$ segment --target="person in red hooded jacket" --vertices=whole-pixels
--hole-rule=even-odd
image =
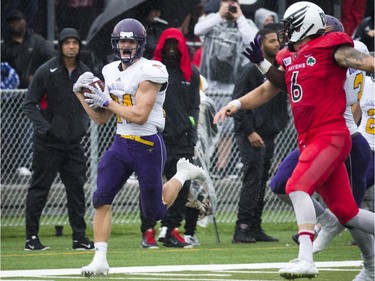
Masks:
[[[154,60],[161,61],[166,67],[169,74],[168,86],[163,107],[166,117],[165,127],[162,135],[166,146],[167,158],[164,170],[164,176],[168,179],[172,177],[176,171],[176,163],[182,156],[192,162],[194,155],[194,151],[197,140],[197,128],[199,113],[200,98],[199,89],[200,78],[198,68],[191,63],[187,45],[183,34],[178,28],[168,28],[161,35],[154,52]],[[190,248],[193,246],[188,244],[180,234],[178,228],[184,218],[186,208],[186,204],[190,186],[190,181],[187,181],[183,186],[174,203],[168,210],[166,215],[161,223],[163,234],[159,235],[159,240],[167,247]],[[146,248],[157,248],[158,246],[155,240],[155,228],[156,222],[144,216],[141,211],[141,224],[142,238],[141,247]]]

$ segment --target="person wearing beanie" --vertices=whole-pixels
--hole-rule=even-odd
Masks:
[[[58,36],[58,50],[57,55],[37,69],[29,87],[22,108],[24,113],[32,122],[34,126],[33,143],[32,177],[26,198],[26,238],[25,251],[50,249],[41,243],[38,236],[41,214],[46,204],[49,191],[58,173],[66,189],[69,221],[72,228],[72,249],[77,250],[94,250],[94,243],[86,237],[85,206],[85,200],[84,185],[86,181],[87,161],[81,141],[86,134],[89,124],[89,118],[72,91],[73,85],[80,75],[91,70],[79,58],[81,47],[81,40],[77,31],[73,28],[64,28]]]

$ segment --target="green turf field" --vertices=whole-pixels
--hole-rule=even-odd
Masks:
[[[264,228],[268,234],[279,238],[280,242],[271,243],[241,244],[232,244],[233,224],[218,224],[220,244],[216,240],[212,223],[205,228],[198,227],[197,235],[202,245],[191,249],[183,249],[165,248],[159,243],[160,248],[153,250],[140,249],[140,229],[138,224],[114,225],[109,246],[108,259],[111,268],[148,266],[152,268],[159,266],[188,265],[211,265],[216,264],[223,265],[241,264],[246,265],[243,269],[230,269],[220,270],[220,266],[214,270],[207,267],[199,270],[186,268],[181,271],[153,272],[148,271],[135,273],[112,273],[105,277],[95,277],[91,279],[116,280],[189,280],[205,281],[238,280],[282,280],[277,273],[278,268],[271,268],[267,269],[257,268],[245,268],[254,263],[283,263],[297,257],[298,246],[289,238],[296,228],[294,223],[264,224]],[[36,252],[30,252],[24,251],[24,229],[20,227],[2,227],[1,244],[1,260],[2,280],[81,280],[85,278],[78,275],[69,273],[56,276],[20,277],[3,277],[4,271],[15,270],[24,270],[28,271],[38,269],[76,269],[79,273],[79,268],[89,263],[93,257],[93,252],[71,250],[71,233],[69,225],[64,227],[64,235],[60,237],[54,237],[54,226],[41,226],[40,238],[43,244],[49,246],[51,250]],[[351,240],[350,234],[346,231],[335,239],[328,249],[314,257],[316,262],[339,261],[360,261],[360,253],[356,246],[347,245]],[[351,281],[360,269],[358,262],[348,267],[319,267],[320,273],[316,280]],[[88,235],[92,239],[92,232],[90,228]]]

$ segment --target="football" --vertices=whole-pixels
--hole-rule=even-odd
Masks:
[[[98,89],[102,92],[103,92],[105,88],[104,84],[105,83],[98,78],[99,77],[94,77],[93,82],[92,81],[89,85]],[[83,88],[83,93],[91,93],[91,90],[87,88]]]

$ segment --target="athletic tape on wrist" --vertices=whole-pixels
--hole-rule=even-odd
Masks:
[[[241,102],[237,99],[230,101],[227,106],[235,106],[237,109],[238,111],[241,107]]]
[[[256,66],[263,75],[266,74],[272,65],[269,61],[265,60],[264,60],[258,64],[256,64]]]

